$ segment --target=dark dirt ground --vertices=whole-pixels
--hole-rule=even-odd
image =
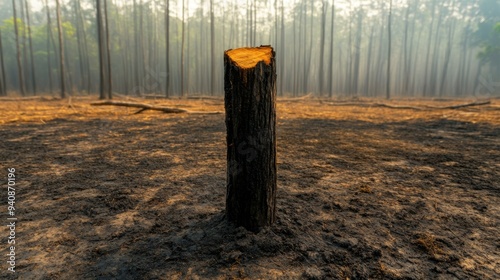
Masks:
[[[3,224],[7,224],[6,168],[16,168],[16,255],[16,274],[8,273],[6,261],[8,229],[2,230],[2,262],[0,278],[35,279],[425,279],[500,279],[500,101],[495,99],[491,105],[453,110],[424,111],[354,106],[333,106],[315,99],[296,102],[283,100],[278,103],[278,171],[277,222],[271,227],[254,234],[228,224],[224,220],[225,186],[225,127],[223,114],[214,115],[166,114],[150,111],[135,115],[133,108],[91,107],[87,99],[69,101],[56,100],[34,101],[0,101],[0,162],[3,205]],[[172,100],[146,102],[197,110],[223,111],[222,100]],[[445,105],[464,101],[437,102],[408,100],[390,103]]]

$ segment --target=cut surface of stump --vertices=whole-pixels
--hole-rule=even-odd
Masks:
[[[224,59],[225,76],[224,80],[227,138],[227,178],[226,215],[229,221],[254,232],[258,231],[263,227],[271,225],[275,221],[276,201],[276,132],[275,128],[276,120],[276,73],[273,48],[269,46],[260,46],[262,47],[233,49],[225,52]]]
[[[265,47],[251,48],[247,48],[249,47],[244,48],[232,49],[225,52],[234,64],[235,63],[239,68],[243,69],[247,69],[254,68],[258,62],[263,62],[267,65],[271,64],[271,59],[273,55],[272,53],[273,51],[271,47],[263,46]]]

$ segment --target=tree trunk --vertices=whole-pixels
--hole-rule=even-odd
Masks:
[[[52,27],[50,15],[50,12],[48,4],[48,0],[46,0],[45,3],[46,10],[47,16],[47,44],[47,52],[48,56],[47,60],[48,68],[49,88],[49,91],[52,95],[53,88],[52,81],[53,83],[52,74],[52,67],[51,63],[52,59],[51,56],[50,43],[50,39],[52,39],[53,38],[52,33]]]
[[[382,22],[380,25],[380,31],[379,29],[380,37],[377,52],[378,52],[377,57],[377,62],[375,66],[375,76],[373,80],[374,82],[372,83],[373,87],[372,87],[374,91],[376,91],[377,92],[373,94],[379,95],[382,91],[383,93],[382,83],[381,83],[383,78],[384,60],[385,57],[384,52],[385,47],[384,42],[385,44],[384,27]]]
[[[33,49],[32,36],[30,22],[30,17],[29,8],[27,0],[25,0],[26,16],[27,24],[28,36],[30,52],[31,70],[32,85],[33,89],[33,94],[36,95],[37,93],[36,77],[35,72],[35,65],[33,53]]]
[[[140,77],[141,73],[139,65],[140,53],[140,49],[141,40],[139,34],[141,32],[142,32],[139,26],[138,19],[138,12],[137,1],[135,0],[133,2],[133,10],[134,32],[134,80],[135,80],[133,89],[136,93],[137,97],[141,95],[143,90],[142,85],[142,81]]]
[[[352,85],[351,90],[352,88],[352,93],[357,96],[359,92],[358,88],[359,82],[360,71],[361,51],[361,45],[363,21],[363,10],[359,8],[357,22],[358,27],[356,37],[355,50],[354,57]]]
[[[436,1],[433,1],[432,8],[432,16],[431,21],[428,32],[426,56],[423,81],[424,81],[423,95],[424,97],[427,95],[429,82],[428,81],[428,73],[430,73],[429,67],[431,50],[432,35],[433,33],[432,32],[434,29],[435,13]]]
[[[190,27],[191,24],[189,20],[189,15],[186,19],[185,32],[186,30],[185,38],[186,42],[185,57],[185,68],[184,66],[185,74],[185,88],[184,92],[186,97],[189,96],[190,88],[191,88],[190,77],[191,70],[189,66],[190,65],[190,61],[192,58],[190,55],[191,44]],[[187,0],[186,3],[186,10],[188,14],[189,12],[189,0]]]
[[[252,10],[253,18],[253,37],[252,35],[253,41],[252,46],[255,46],[256,44],[257,38],[256,40],[257,34],[257,1],[255,0],[253,0],[253,12]]]
[[[169,89],[170,91],[170,38],[169,40],[170,34],[170,11],[169,0],[166,0],[165,7],[165,27],[166,49],[166,75],[165,96],[168,98],[170,94]]]
[[[85,80],[84,61],[84,57],[82,49],[82,44],[81,40],[82,36],[81,29],[78,12],[78,1],[74,1],[73,4],[74,9],[73,13],[76,30],[77,50],[78,51],[79,73],[80,79],[78,79],[78,91],[82,91],[84,87]]]
[[[18,31],[22,31],[21,35],[22,41],[21,39],[22,60],[24,73],[23,74],[26,82],[25,87],[26,90],[29,91],[28,85],[27,81],[31,80],[31,75],[30,70],[28,64],[28,56],[27,52],[28,48],[27,45],[26,24],[25,9],[23,1],[19,1],[20,7],[20,18],[22,25],[21,24],[22,28]]]
[[[333,0],[332,3],[331,28],[330,33],[331,31],[330,42],[330,56],[329,54],[330,59],[328,69],[328,85],[329,97],[331,98],[333,95],[333,79],[334,79],[333,75],[334,51],[333,53],[334,43],[334,32],[335,12],[335,1]]]
[[[462,35],[463,36],[461,45],[461,49],[460,60],[458,68],[459,70],[457,74],[457,81],[455,89],[456,96],[463,96],[463,93],[466,92],[467,80],[465,76],[466,64],[467,53],[469,45],[469,33],[471,29],[471,20],[469,19],[466,28],[465,26],[465,30]]]
[[[0,81],[1,79],[0,90],[0,95],[5,96],[7,95],[6,86],[6,79],[4,63],[3,49],[2,40],[1,29],[0,32],[0,68],[1,74]]]
[[[454,41],[455,23],[453,19],[451,25],[449,28],[448,40],[445,55],[442,75],[441,76],[441,80],[439,92],[438,91],[439,96],[442,96],[444,92],[447,75],[448,71],[448,67],[450,62],[450,56],[451,58],[453,39]]]
[[[129,63],[128,65],[129,57],[129,29],[121,24],[116,25],[117,31],[120,35],[118,38],[118,45],[123,46],[123,50],[121,53],[120,59],[122,67],[122,74],[121,79],[116,79],[122,84],[121,88],[123,94],[128,94],[129,90]],[[120,15],[120,9],[118,5],[114,5],[116,15],[115,22],[122,22],[122,15]],[[123,14],[127,14],[127,10]],[[116,78],[120,78],[119,76]]]
[[[275,221],[276,189],[277,182],[276,171],[276,132],[275,128],[276,118],[276,70],[273,49],[268,45],[255,48],[244,48],[225,51],[224,58],[225,76],[224,80],[227,135],[227,182],[226,213],[228,220],[233,222],[238,226],[242,226],[249,230],[256,232],[262,227],[271,225]]]
[[[182,3],[182,25],[181,30],[182,28],[181,51],[181,65],[180,70],[181,80],[181,96],[184,96],[184,59],[185,53],[184,49],[185,43],[185,0],[183,0]]]
[[[366,71],[365,75],[364,92],[364,96],[370,96],[368,95],[374,92],[369,90],[371,90],[370,83],[370,79],[371,67],[372,57],[373,45],[375,30],[375,25],[372,25],[371,31],[370,34],[368,48],[368,52],[366,60],[367,60]]]
[[[410,37],[412,39],[410,41],[409,54],[407,57],[405,54],[405,62],[407,66],[405,76],[404,86],[405,86],[404,90],[405,94],[409,92],[410,88],[412,88],[411,94],[414,96],[415,92],[414,88],[410,87],[410,84],[412,80],[416,75],[415,71],[412,71],[412,65],[419,63],[414,62],[413,57],[414,49],[420,49],[419,47],[421,32],[416,37],[415,34],[416,24],[418,16],[416,9],[419,5],[419,0],[414,3],[414,10],[413,8],[414,13],[411,30],[412,34]],[[415,43],[415,38],[417,37],[417,43]]]
[[[280,46],[278,43],[278,0],[274,0],[274,45],[275,45],[278,50]],[[281,69],[278,69],[278,73],[280,73]]]
[[[293,30],[298,30],[298,32],[293,32],[293,49],[294,47],[293,53],[296,54],[294,61],[293,94],[295,98],[298,94],[299,86],[301,86],[299,77],[301,73],[299,73],[299,66],[303,65],[302,62],[302,49],[304,40],[302,36],[303,32],[303,13],[301,8],[298,17],[299,17],[298,27],[297,29],[297,24],[295,19],[293,22]],[[302,69],[304,68],[300,67]]]
[[[319,91],[319,95],[323,97],[324,91],[324,58],[325,36],[326,20],[327,8],[326,1],[324,0],[322,2],[321,24],[320,50],[319,65],[318,75]]]
[[[105,99],[106,97],[104,88],[105,80],[104,63],[104,59],[103,34],[103,26],[101,8],[101,0],[96,0],[96,12],[97,20],[98,38],[98,42],[99,64],[99,77],[100,75],[99,98],[101,99]]]
[[[64,71],[66,80],[68,82],[66,88],[68,89],[68,93],[71,97],[73,94],[73,74],[71,70],[70,68],[70,71]],[[68,65],[70,65],[70,60],[67,59],[75,56],[74,55],[74,54],[69,55],[71,54],[68,51],[69,48],[64,48],[65,69],[67,69]],[[69,42],[67,38],[64,37],[64,32],[63,35],[63,43],[65,46]]]
[[[314,22],[314,4],[312,0],[310,3],[310,14],[311,12],[310,19],[309,42],[307,58],[305,62],[306,64],[306,69],[304,72],[303,78],[304,80],[304,85],[303,83],[304,88],[303,93],[306,94],[310,91],[309,88],[309,83],[310,71],[312,64],[313,44],[314,36],[313,38]],[[306,58],[306,49],[304,49],[304,58]],[[307,27],[307,16],[305,22]],[[304,33],[307,34],[307,32]],[[306,40],[303,41],[306,42]]]
[[[108,19],[107,4],[107,0],[104,0],[104,17],[105,23],[104,21],[105,27],[105,34],[106,44],[107,64],[107,81],[108,85],[107,90],[107,97],[108,99],[112,99],[112,79],[111,58],[110,46],[109,27]]]
[[[411,51],[410,50],[411,56],[411,61],[410,65],[412,65],[410,72],[411,73],[409,89],[410,87],[413,96],[416,96],[418,94],[422,95],[422,81],[425,81],[425,75],[421,78],[422,74],[418,75],[419,74],[418,69],[424,69],[419,72],[425,72],[425,68],[423,68],[423,64],[421,62],[421,54],[417,51],[413,51],[413,49],[422,50],[421,43],[425,43],[425,41],[421,40],[423,33],[424,35],[425,25],[422,25],[419,29],[418,35],[416,37],[412,36]],[[419,17],[419,13],[414,16]],[[414,45],[413,41],[414,39],[416,43]],[[414,19],[414,26],[416,22]]]
[[[23,67],[21,61],[21,55],[19,43],[19,31],[17,19],[16,10],[15,0],[12,1],[13,6],[13,10],[14,24],[15,32],[16,52],[16,58],[18,66],[18,71],[19,89],[21,93],[22,96],[25,96],[25,91],[24,78]]]
[[[90,66],[89,55],[87,40],[86,31],[83,15],[81,9],[81,5],[80,0],[77,0],[77,4],[76,4],[78,12],[78,20],[79,24],[76,24],[81,26],[81,37],[83,43],[83,47],[82,49],[83,51],[82,56],[84,59],[82,63],[84,63],[85,67],[85,74],[83,74],[83,78],[84,76],[86,80],[86,90],[88,95],[92,90],[91,83],[91,76],[92,78]]]
[[[211,46],[211,68],[210,95],[214,96],[215,92],[214,88],[215,84],[215,33],[215,22],[213,6],[213,0],[210,0],[210,22]]]
[[[441,38],[440,34],[441,30],[441,26],[443,22],[444,12],[442,8],[438,11],[439,15],[436,28],[435,34],[434,44],[435,42],[434,49],[432,63],[430,74],[430,79],[428,83],[429,86],[428,95],[435,95],[437,91],[438,75],[437,70],[439,62],[440,54],[439,56],[441,42]]]
[[[142,92],[146,92],[149,88],[149,85],[147,80],[146,61],[145,47],[144,32],[148,32],[149,30],[144,29],[144,4],[143,0],[140,0],[139,5],[139,30],[138,39],[140,54],[140,62],[141,64],[140,68],[141,74],[140,78],[141,90]]]
[[[250,15],[251,9],[250,10],[249,0],[246,0],[246,37],[246,45],[249,46],[251,45],[251,32],[250,34],[251,26],[251,19]]]
[[[392,0],[390,0],[388,23],[388,55],[387,74],[386,95],[386,99],[390,99],[390,95],[391,77],[391,49],[392,43],[391,39],[392,35],[391,29],[392,25]]]
[[[65,98],[66,94],[65,90],[65,77],[64,79],[65,73],[64,51],[64,47],[62,35],[63,29],[62,31],[61,14],[59,0],[56,0],[57,19],[58,29],[59,46],[60,50],[59,56],[60,62],[60,68],[61,98]]]
[[[349,28],[348,37],[348,54],[346,60],[347,64],[346,65],[346,82],[345,93],[346,91],[350,97],[352,93],[352,45],[353,47],[352,38],[352,24],[353,14],[352,1],[349,1],[349,13],[348,30]]]
[[[283,77],[279,79],[280,87],[280,96],[284,96],[284,80],[285,74],[284,76],[285,70],[286,53],[285,48],[286,50],[285,43],[285,34],[284,13],[284,7],[283,0],[281,0],[281,30],[280,51],[281,55],[280,66],[280,70],[282,74],[279,76]]]
[[[401,92],[402,94],[407,95],[408,93],[408,87],[410,72],[411,50],[408,56],[408,42],[411,37],[412,43],[413,43],[415,24],[416,15],[413,16],[412,32],[412,36],[409,36],[410,25],[410,21],[409,17],[410,15],[410,11],[416,11],[416,7],[418,7],[418,1],[413,7],[409,3],[406,10],[405,21],[404,44],[403,42],[401,54],[402,58],[400,62],[403,66],[403,69],[399,75],[403,77],[400,79],[402,83]],[[409,45],[413,46],[413,44]]]

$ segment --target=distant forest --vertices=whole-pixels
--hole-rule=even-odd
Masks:
[[[100,94],[102,98],[109,97],[108,93],[135,95],[151,94],[164,96],[223,95],[223,52],[228,49],[246,46],[272,45],[276,53],[276,62],[278,74],[277,91],[279,95],[296,96],[313,93],[317,96],[422,97],[448,97],[498,95],[500,71],[500,0],[375,0],[369,1],[309,0],[84,0],[0,0],[0,95],[19,94],[27,96],[51,93],[58,95]]]

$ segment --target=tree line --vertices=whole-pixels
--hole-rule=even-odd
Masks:
[[[275,48],[278,73],[278,94],[294,96],[311,93],[321,96],[406,96],[410,97],[465,96],[481,93],[495,94],[498,90],[495,86],[500,73],[500,3],[496,0],[398,0],[384,1],[298,0],[292,1],[268,0],[47,0],[34,2],[26,0],[0,0],[0,94],[5,96],[9,92],[31,95],[50,93],[67,95],[99,93],[101,98],[112,98],[112,92],[133,95],[153,94],[165,96],[218,95],[223,94],[223,50],[245,46],[271,45]]]

